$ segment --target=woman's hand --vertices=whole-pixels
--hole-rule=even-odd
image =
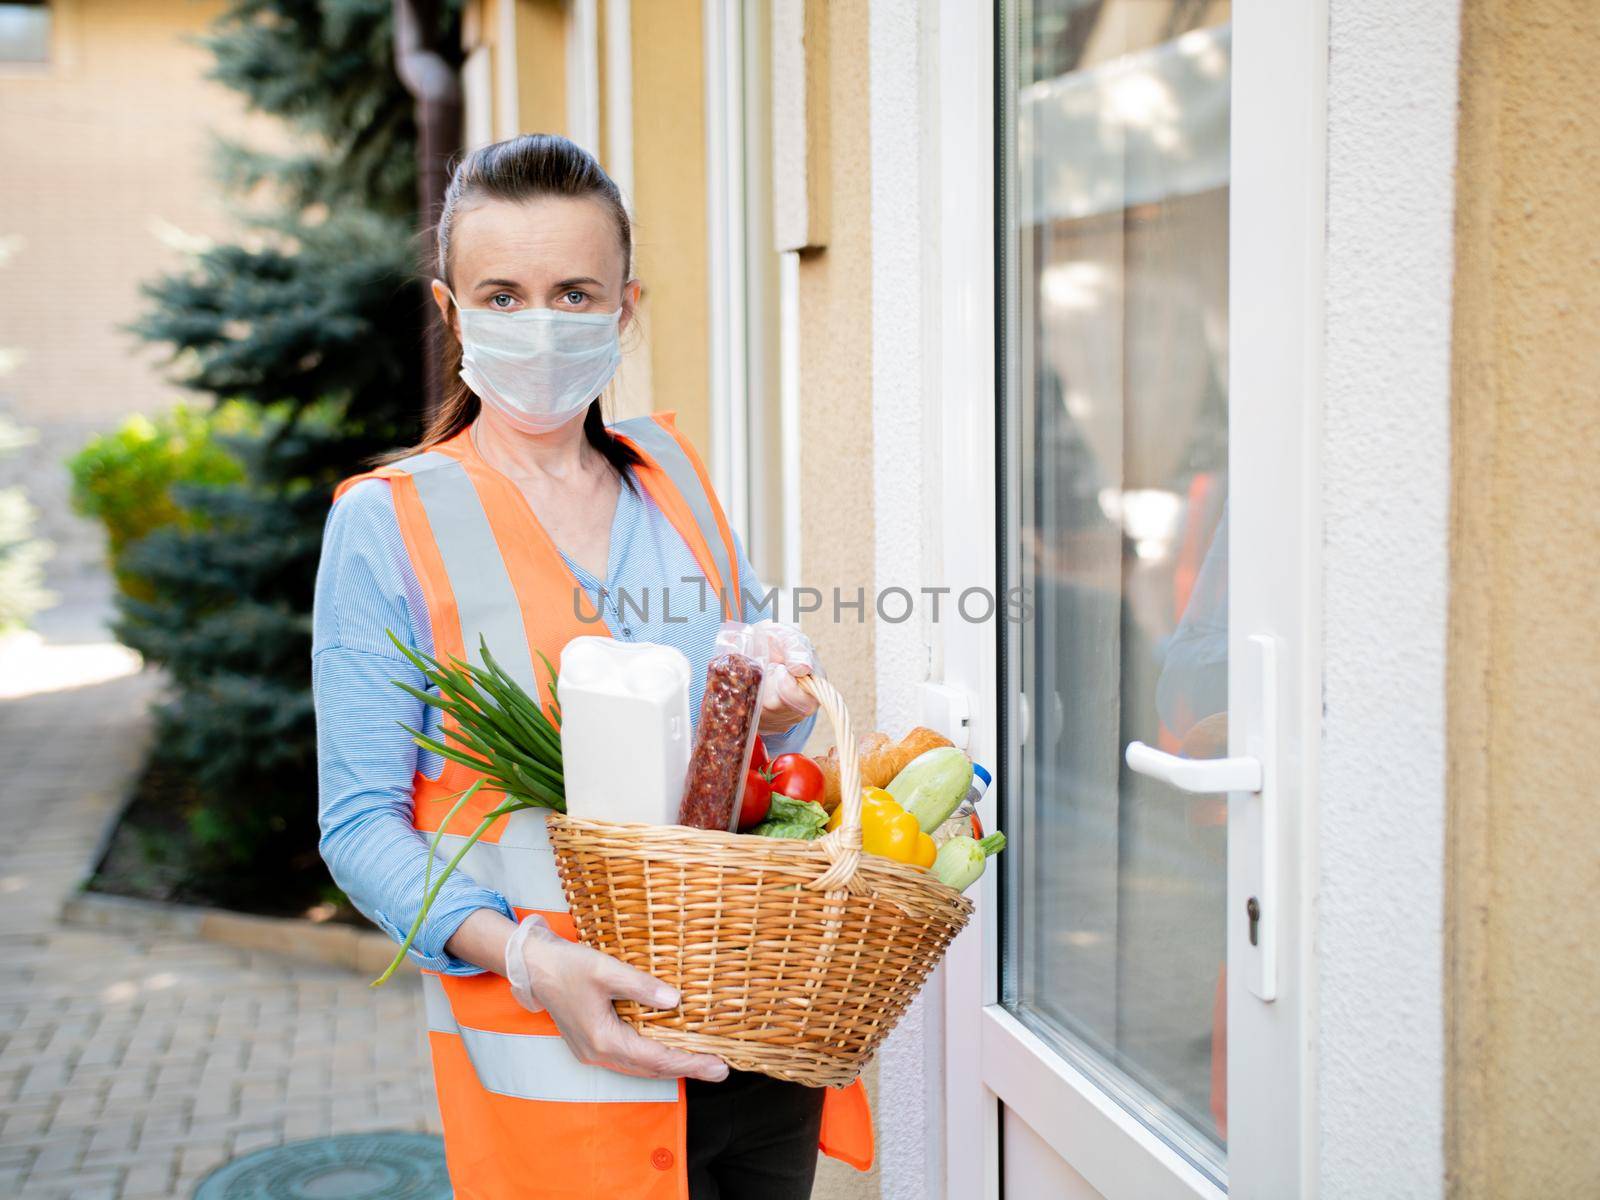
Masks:
[[[728,1067],[714,1056],[676,1050],[644,1038],[618,1017],[611,1003],[615,999],[630,999],[658,1009],[674,1008],[680,1000],[677,991],[647,974],[586,946],[559,937],[537,914],[525,918],[506,944],[506,974],[517,1002],[532,1012],[548,1011],[570,1050],[579,1061],[630,1075],[652,1078],[690,1077],[715,1083],[727,1077]]]
[[[797,676],[822,673],[811,642],[797,627],[768,620],[759,621],[754,627],[765,634],[768,651],[768,663],[762,687],[762,705],[759,726],[761,735],[775,735],[788,730],[815,712],[818,706],[816,700],[795,681]]]

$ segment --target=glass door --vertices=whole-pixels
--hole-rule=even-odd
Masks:
[[[1032,611],[1006,626],[1009,822],[1015,844],[1002,949],[1002,1003],[1031,1032],[1090,1076],[1210,1180],[1223,1182],[1226,1162],[1226,801],[1215,795],[1182,795],[1126,766],[1123,751],[1134,740],[1177,754],[1220,758],[1227,745],[1228,223],[1230,4],[1223,3],[1039,0],[1017,6],[1012,81],[1014,133],[1004,151],[1010,169],[1006,410],[1014,435],[1006,445],[1006,564]]]
[[[995,586],[1012,600],[987,640],[964,630],[944,633],[943,681],[978,697],[972,750],[999,763],[996,813],[1012,842],[983,884],[978,927],[954,946],[945,984],[947,1196],[1131,1198],[1308,1196],[1316,1114],[1305,1032],[1309,1007],[1310,799],[1315,793],[1319,684],[1316,372],[1320,327],[1326,9],[1252,0],[1003,0],[994,33],[993,142],[966,148],[996,163],[989,293],[977,281],[985,263],[947,223],[946,321],[987,302],[997,315],[988,344],[969,324],[944,339],[944,376],[970,386],[986,360],[997,390],[992,410],[952,389],[945,404],[944,453],[995,464],[987,477],[966,476],[944,503],[946,584]]]

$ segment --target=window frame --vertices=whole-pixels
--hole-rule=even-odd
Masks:
[[[710,380],[710,466],[714,484],[756,570],[768,587],[784,587],[795,579],[798,535],[798,443],[792,358],[797,276],[793,254],[778,254],[772,236],[772,136],[770,95],[750,88],[771,83],[770,16],[767,6],[736,1],[703,6],[706,73],[708,321]]]
[[[46,57],[40,60],[0,59],[0,78],[12,80],[37,79],[41,80],[60,78],[71,74],[78,64],[78,42],[79,0],[45,0],[38,7],[46,8],[49,15]]]

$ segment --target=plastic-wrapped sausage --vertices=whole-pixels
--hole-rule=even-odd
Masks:
[[[739,808],[758,717],[763,670],[761,663],[742,653],[731,651],[716,655],[710,660],[696,738],[687,770],[678,823],[702,829],[733,830]]]

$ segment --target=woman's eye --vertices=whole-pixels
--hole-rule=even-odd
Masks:
[[[514,297],[507,293],[498,293],[490,299],[490,307],[505,308],[512,306],[516,302]]]
[[[580,290],[573,289],[564,294],[564,297],[569,304],[576,306],[585,302],[588,298],[586,293]]]

